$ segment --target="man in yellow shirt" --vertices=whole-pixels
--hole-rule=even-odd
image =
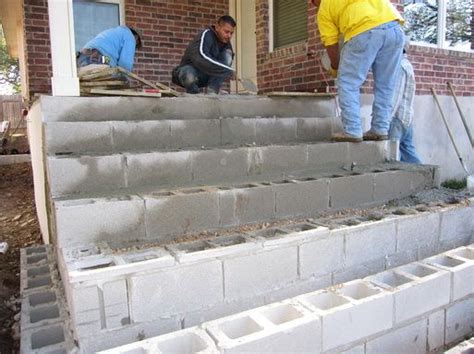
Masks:
[[[312,0],[313,4],[318,7],[317,21],[321,38],[331,60],[331,65],[333,72],[337,73],[337,83],[344,133],[333,134],[332,140],[337,141],[359,142],[363,140],[388,140],[388,131],[390,126],[392,106],[392,100],[403,49],[404,37],[401,25],[404,20],[389,0]],[[374,78],[374,99],[372,115],[371,129],[363,135],[360,111],[360,89],[367,78],[370,69]],[[341,34],[344,38],[344,43],[340,56],[338,40]]]

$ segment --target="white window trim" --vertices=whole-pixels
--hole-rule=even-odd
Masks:
[[[469,53],[474,53],[474,49],[467,50],[454,47],[450,47],[448,41],[446,41],[447,7],[447,2],[444,0],[438,0],[438,12],[437,35],[437,44],[433,44],[424,42],[410,41],[410,44],[418,46],[425,47],[441,49],[458,52]]]
[[[274,50],[274,27],[273,29],[274,23],[274,4],[273,0],[268,0],[268,5],[269,17],[268,15],[269,20],[268,24],[269,28],[268,39],[269,37],[269,53],[272,53]]]

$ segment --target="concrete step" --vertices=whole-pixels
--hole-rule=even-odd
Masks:
[[[295,175],[302,171],[324,172],[354,164],[358,166],[381,163],[395,158],[397,147],[395,143],[385,141],[383,142],[364,142],[359,144],[339,143],[326,143],[235,147],[229,148],[199,149],[134,153],[123,153],[94,155],[49,156],[47,160],[50,191],[53,197],[76,194],[120,190],[134,190],[147,187],[168,186],[174,187],[192,184],[219,184],[238,179],[245,180],[245,178],[284,176],[290,174]]]
[[[268,97],[262,96],[222,95],[213,97],[200,95],[183,97],[154,99],[156,98],[120,97],[66,97],[40,96],[40,104],[34,108],[39,110],[42,117],[42,122],[88,122],[170,120],[190,120],[228,118],[238,117],[243,118],[268,117],[298,117],[302,118],[321,117],[335,117],[335,103],[333,97]]]
[[[58,198],[54,200],[54,211],[56,243],[59,247],[102,241],[128,242],[133,241],[156,241],[161,242],[173,240],[184,234],[192,234],[207,230],[215,230],[238,225],[298,217],[307,217],[324,210],[332,210],[373,205],[404,197],[426,188],[430,188],[437,185],[437,169],[432,166],[420,166],[396,163],[389,163],[367,167],[363,167],[350,171],[339,169],[333,172],[319,173],[306,172],[288,179],[281,179],[278,175],[273,179],[255,178],[212,185],[190,185],[184,188],[163,188],[135,193],[113,194],[103,197],[78,197]]]
[[[289,117],[254,118],[246,118],[234,117],[230,118],[163,120],[134,121],[130,120],[94,122],[49,122],[44,125],[45,146],[48,155],[74,153],[135,152],[144,151],[226,146],[233,145],[255,144],[259,145],[327,141],[332,133],[332,118],[310,118],[291,116]]]

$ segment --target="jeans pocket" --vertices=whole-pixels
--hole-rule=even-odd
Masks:
[[[366,51],[369,44],[371,40],[372,35],[372,31],[370,30],[355,36],[349,40],[346,44],[348,46],[348,50],[349,50],[354,53],[362,53]]]

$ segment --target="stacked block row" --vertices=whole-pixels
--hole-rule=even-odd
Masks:
[[[423,167],[380,165],[365,172],[344,171],[336,174],[314,174],[309,176],[269,180],[252,183],[227,184],[219,186],[170,189],[152,193],[141,193],[134,195],[118,197],[59,200],[54,201],[55,211],[57,243],[58,247],[72,246],[102,241],[126,242],[138,240],[169,241],[183,235],[208,230],[213,230],[245,224],[270,221],[275,219],[305,217],[311,216],[320,211],[330,209],[338,209],[373,205],[406,196],[435,184],[433,167]]]
[[[233,148],[161,151],[138,153],[124,153],[108,155],[68,156],[48,157],[48,175],[52,197],[84,193],[111,191],[120,191],[145,187],[193,185],[201,183],[222,183],[223,181],[298,173],[300,171],[326,172],[353,163],[362,165],[382,163],[391,158],[394,143],[386,142],[370,142],[351,146],[347,143],[326,143],[287,145],[249,146]]]
[[[85,122],[60,122],[46,123],[44,127],[46,148],[49,155],[71,153],[77,154],[81,153],[130,152],[191,148],[196,147],[214,147],[232,145],[256,144],[260,145],[311,142],[327,140],[331,133],[331,118],[241,118],[235,117],[216,119],[130,121]]]
[[[60,258],[60,270],[66,285],[69,307],[76,334],[80,342],[92,351],[103,348],[125,332],[129,338],[143,332],[148,336],[195,325],[205,321],[307,292],[359,278],[430,256],[446,249],[472,242],[474,233],[473,206],[444,208],[407,216],[391,216],[379,221],[331,230],[314,224],[290,224],[285,227],[267,229],[251,233],[217,237],[210,239],[130,251],[110,248],[107,244],[63,249]],[[404,242],[408,238],[416,240],[410,244]],[[459,289],[453,292],[462,294],[467,290]],[[408,317],[401,312],[396,318]]]
[[[284,301],[205,323],[199,326],[102,352],[107,353],[129,353],[133,351],[171,353],[183,349],[190,353],[204,352],[209,353],[282,352],[295,353],[326,353],[345,352],[378,353],[384,352],[417,353],[433,352],[468,335],[472,335],[474,319],[474,294],[472,285],[474,273],[474,246],[469,246],[378,274],[365,279],[352,281],[330,288],[298,296]],[[456,285],[465,287],[463,294],[455,291]]]
[[[20,324],[21,332],[21,353],[68,353],[73,352],[77,349],[72,340],[72,334],[69,322],[69,318],[62,288],[55,264],[56,260],[51,246],[37,246],[21,249],[21,282],[20,286],[21,292],[21,320]]]

